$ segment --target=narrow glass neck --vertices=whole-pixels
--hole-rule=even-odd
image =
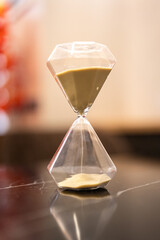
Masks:
[[[77,112],[77,116],[79,117],[83,117],[86,118],[88,112],[91,106],[89,107],[87,107],[87,108],[82,111],[84,112],[81,111]]]
[[[85,113],[81,113],[83,114],[79,113],[77,114],[77,118],[81,117],[86,118],[87,112]]]

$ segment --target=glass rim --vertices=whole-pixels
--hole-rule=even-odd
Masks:
[[[52,60],[55,57],[57,59],[56,55],[55,55],[57,51],[64,52],[68,53],[71,57],[75,55],[73,54],[90,54],[94,53],[99,52],[99,53],[105,51],[103,52],[108,52],[108,53],[112,59],[113,60],[116,62],[116,60],[114,56],[108,47],[105,45],[104,44],[93,41],[72,41],[74,42],[69,42],[57,44],[54,49],[50,55],[48,59],[48,61]]]
[[[75,41],[66,43],[59,44],[55,47],[58,48],[62,48],[64,50],[71,52],[82,52],[95,51],[99,49],[100,50],[102,50],[102,48],[106,48],[106,46],[100,43],[92,41]]]

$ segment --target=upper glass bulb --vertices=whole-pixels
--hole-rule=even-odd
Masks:
[[[114,57],[108,48],[104,45],[94,42],[74,42],[70,43],[66,43],[57,45],[51,54],[48,60],[47,65],[53,76],[61,88],[64,94],[74,111],[79,115],[86,115],[93,103],[103,85],[114,65],[116,61]]]

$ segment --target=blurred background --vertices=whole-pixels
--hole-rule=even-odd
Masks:
[[[0,0],[0,163],[6,163],[16,162],[20,164],[24,161],[28,164],[38,161],[51,158],[66,132],[76,117],[46,66],[46,62],[51,52],[58,43],[77,41],[96,41],[108,46],[118,61],[89,112],[87,117],[110,154],[115,153],[130,153],[160,156],[160,64],[160,2],[156,0],[111,0],[27,0]]]

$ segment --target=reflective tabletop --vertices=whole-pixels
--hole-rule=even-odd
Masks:
[[[112,181],[107,185],[106,189],[101,189],[93,191],[66,191],[60,192],[56,187],[55,183],[46,169],[48,160],[38,164],[34,169],[29,169],[12,166],[1,165],[0,172],[0,240],[17,240],[21,239],[26,240],[38,239],[73,240],[96,240],[100,239],[119,240],[138,240],[160,240],[160,160],[138,157],[131,155],[126,156],[122,155],[114,155],[112,158],[117,166],[118,172]]]

